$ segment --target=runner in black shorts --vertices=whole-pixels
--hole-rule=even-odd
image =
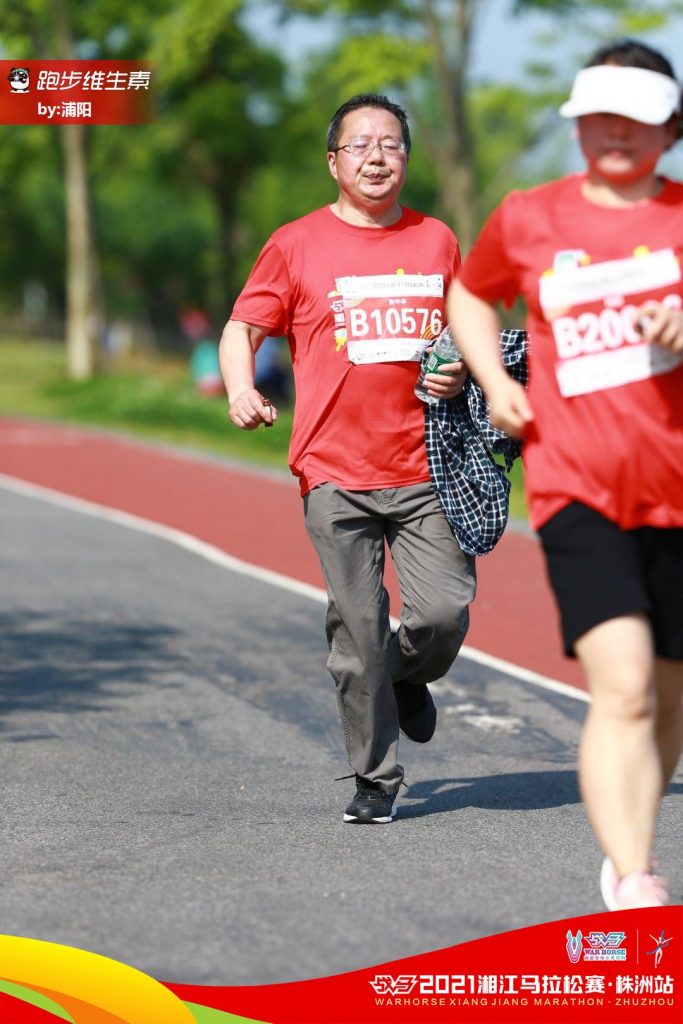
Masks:
[[[549,520],[539,531],[547,562],[548,573],[559,605],[565,653],[573,657],[575,642],[590,629],[611,619],[634,614],[645,616],[652,625],[656,656],[666,659],[683,659],[683,529],[661,529],[646,526],[626,531],[588,506],[578,502],[572,502]]]
[[[588,816],[604,854],[600,889],[609,910],[663,905],[669,897],[653,866],[653,847],[659,803],[680,758],[683,736],[683,185],[657,174],[657,161],[681,136],[681,94],[672,67],[660,53],[628,39],[598,51],[577,77],[562,116],[577,118],[577,135],[587,163],[586,172],[509,195],[490,217],[450,291],[447,311],[465,361],[486,391],[493,424],[524,440],[525,477],[532,525],[539,530],[561,616],[566,653],[580,659],[592,698],[581,742],[578,777]],[[499,355],[497,302],[512,303],[519,294],[525,298],[530,341],[528,394],[506,374]]]

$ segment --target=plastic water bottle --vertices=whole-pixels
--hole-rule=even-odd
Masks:
[[[439,373],[442,365],[459,361],[463,358],[455,345],[450,327],[446,327],[434,343],[432,350],[427,358],[424,367],[421,371],[414,389],[415,395],[425,403],[434,404],[441,399],[428,394],[425,384],[425,375],[429,373]]]

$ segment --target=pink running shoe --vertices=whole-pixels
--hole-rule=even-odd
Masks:
[[[616,890],[620,882],[613,863],[609,857],[605,857],[602,863],[600,875],[600,889],[603,900],[608,910],[612,911],[626,908],[619,900]],[[644,904],[637,904],[637,906],[666,905],[668,901],[665,885],[666,881],[654,873],[659,868],[659,860],[655,854],[652,858],[652,872],[635,872],[631,875],[625,876],[625,878],[630,878],[634,875],[644,875],[653,881],[663,897],[659,902]]]
[[[609,909],[628,909],[663,906],[668,903],[668,896],[662,879],[645,871],[636,871],[628,874],[619,879],[612,893],[614,906]]]

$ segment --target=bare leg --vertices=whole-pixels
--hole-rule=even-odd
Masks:
[[[657,659],[655,676],[657,696],[656,741],[662,769],[662,795],[666,789],[675,771],[683,749],[683,662],[670,660]]]
[[[645,616],[635,615],[609,620],[591,629],[576,642],[575,649],[586,675],[592,696],[592,702],[582,737],[579,761],[579,782],[589,819],[603,851],[611,858],[619,877],[638,871],[648,871],[650,866],[658,806],[663,784],[663,756],[670,763],[675,742],[670,728],[663,728],[665,754],[660,758],[655,736],[656,711],[655,668],[651,630]]]

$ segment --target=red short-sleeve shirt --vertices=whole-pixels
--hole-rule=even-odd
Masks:
[[[486,301],[510,303],[521,294],[528,310],[530,384],[529,395],[535,418],[525,442],[524,459],[532,522],[537,528],[572,500],[584,502],[627,529],[646,524],[658,527],[683,526],[683,355],[673,356],[661,347],[645,343],[633,326],[633,309],[648,299],[660,300],[677,310],[683,308],[683,185],[666,179],[658,197],[628,209],[600,207],[582,197],[583,175],[576,174],[531,190],[510,194],[491,216],[462,268],[460,279],[467,289]]]
[[[277,230],[264,247],[232,311],[232,319],[265,327],[271,335],[287,335],[291,351],[296,391],[296,403],[289,464],[300,480],[302,495],[320,483],[331,481],[350,491],[397,487],[429,480],[424,440],[423,404],[412,393],[419,370],[419,350],[442,329],[446,291],[461,264],[457,240],[445,223],[404,208],[399,222],[387,228],[364,228],[345,223],[326,206]]]

